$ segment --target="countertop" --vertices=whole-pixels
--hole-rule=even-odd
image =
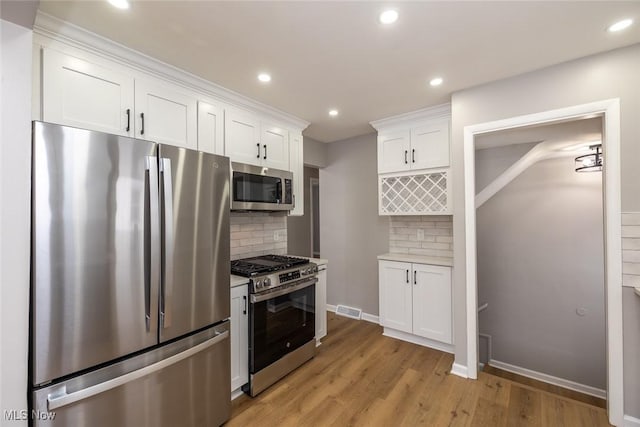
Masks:
[[[378,260],[384,260],[402,262],[418,263],[425,264],[433,265],[446,266],[453,267],[453,258],[435,257],[420,255],[399,254],[395,253],[385,253],[387,254],[378,255]]]
[[[231,288],[243,285],[249,283],[249,278],[235,275],[232,274],[230,277],[230,286]],[[302,258],[306,258],[319,266],[325,265],[329,264],[327,259],[316,258],[304,257],[299,257]]]

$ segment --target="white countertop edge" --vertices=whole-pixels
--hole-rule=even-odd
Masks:
[[[249,283],[249,278],[235,275],[231,275],[230,284],[231,288],[247,284]]]
[[[404,254],[392,253],[385,253],[387,254],[378,255],[377,260],[384,260],[402,262],[418,263],[432,265],[448,266],[451,267],[453,266],[453,258],[436,257],[421,255]]]

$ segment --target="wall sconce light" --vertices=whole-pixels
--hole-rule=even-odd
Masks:
[[[579,156],[575,158],[575,172],[595,172],[602,171],[603,162],[602,149],[602,145],[600,144],[589,146],[589,150],[595,150],[594,152],[585,155]]]

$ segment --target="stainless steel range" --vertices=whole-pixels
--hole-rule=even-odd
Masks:
[[[250,278],[249,291],[249,366],[250,380],[244,391],[253,397],[313,357],[315,353],[315,285],[317,281],[317,266],[306,259],[275,255],[274,254],[231,261],[231,273]]]

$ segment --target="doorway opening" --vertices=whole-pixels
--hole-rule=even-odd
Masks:
[[[287,250],[288,254],[293,255],[318,258],[320,256],[319,245],[320,240],[319,235],[319,169],[314,167],[305,166],[303,177],[304,198],[303,215],[299,216],[289,216],[287,219]]]
[[[602,101],[469,126],[464,127],[464,138],[465,236],[466,338],[467,358],[466,375],[471,378],[478,378],[478,309],[476,216],[475,149],[476,139],[482,134],[527,126],[557,123],[598,116],[603,116],[603,130],[602,147],[605,163],[602,174],[604,193],[604,244],[605,276],[606,350],[607,372],[606,385],[608,418],[613,425],[621,425],[623,421],[622,298],[622,271],[620,185],[620,113],[619,98]]]
[[[476,226],[477,262],[479,362],[484,371],[605,408],[606,390],[606,345],[605,318],[603,192],[601,167],[587,167],[599,154],[602,138],[602,116],[522,127],[477,135],[475,139]]]

